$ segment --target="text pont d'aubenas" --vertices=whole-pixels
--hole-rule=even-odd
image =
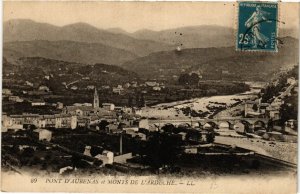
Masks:
[[[125,185],[138,185],[136,184],[143,185],[171,185],[184,184],[182,183],[176,183],[174,179],[167,180],[151,179],[137,179],[139,180],[133,179],[112,179],[102,180],[86,178],[48,178],[44,181],[47,183],[52,183],[57,184],[61,183],[70,184],[106,184]]]

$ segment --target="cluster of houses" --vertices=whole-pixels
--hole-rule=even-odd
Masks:
[[[164,84],[160,83],[156,81],[146,81],[143,83],[138,84],[138,82],[134,81],[130,82],[128,82],[122,85],[118,84],[120,85],[113,86],[111,87],[107,85],[102,86],[101,89],[107,89],[107,90],[111,89],[112,93],[120,95],[124,93],[127,89],[141,87],[150,89],[154,91],[160,91],[165,88]],[[96,86],[92,85],[87,85],[85,89],[90,90],[94,90]],[[78,87],[74,85],[69,89],[73,90],[77,90],[78,88]],[[65,85],[67,84],[65,83],[64,83]]]
[[[287,79],[287,83],[288,85],[286,89],[277,96],[273,96],[272,102],[268,103],[263,103],[261,102],[261,98],[254,101],[246,101],[245,104],[245,117],[249,117],[268,118],[274,120],[272,121],[279,120],[280,118],[280,108],[283,103],[284,105],[284,98],[293,94],[291,93],[296,93],[298,96],[298,89],[297,84],[298,84],[297,80],[293,77],[291,77]]]
[[[71,106],[64,106],[58,107],[62,111],[58,114],[47,115],[37,114],[25,113],[17,115],[8,115],[3,112],[2,119],[2,132],[9,130],[14,130],[14,131],[27,129],[32,127],[37,128],[39,133],[49,133],[41,129],[56,128],[56,129],[63,128],[74,129],[82,127],[85,128],[89,128],[92,126],[99,129],[99,123],[104,120],[108,123],[107,130],[109,132],[118,132],[121,126],[122,130],[129,134],[133,137],[138,136],[142,139],[146,139],[145,135],[138,132],[138,129],[142,127],[143,128],[149,129],[147,120],[142,120],[138,123],[133,121],[137,121],[139,116],[136,113],[135,109],[131,108],[123,107],[117,107],[111,103],[103,103],[101,107],[100,107],[98,94],[95,88],[94,99],[93,104],[87,103],[82,103],[84,104],[77,103]]]

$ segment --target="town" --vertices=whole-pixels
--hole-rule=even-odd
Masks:
[[[204,110],[195,110],[195,104],[200,102],[184,98],[180,100],[188,100],[178,104],[172,102],[152,105],[146,97],[147,89],[162,92],[169,88],[170,83],[163,84],[156,81],[147,81],[141,85],[136,81],[113,87],[106,87],[117,96],[132,87],[136,90],[141,87],[145,90],[144,95],[139,95],[134,104],[131,98],[124,104],[116,105],[109,100],[105,101],[101,98],[103,90],[94,85],[88,85],[86,89],[94,94],[91,98],[85,97],[86,101],[81,101],[66,105],[62,102],[47,102],[43,99],[53,91],[46,84],[37,86],[35,90],[27,91],[23,88],[33,87],[33,83],[26,80],[23,87],[3,88],[2,92],[3,100],[3,106],[8,106],[2,114],[2,165],[17,172],[24,170],[30,167],[41,173],[57,173],[61,174],[72,173],[132,173],[136,174],[171,173],[181,173],[186,175],[190,172],[202,173],[213,164],[214,171],[226,173],[239,173],[252,170],[263,170],[265,165],[271,162],[282,164],[281,168],[274,164],[273,169],[284,168],[293,169],[296,160],[293,156],[283,154],[282,150],[294,145],[290,151],[296,153],[297,129],[298,65],[287,70],[283,70],[274,75],[274,79],[269,84],[246,86],[252,93],[243,93],[244,89],[235,93],[240,92],[242,97],[229,99],[230,103],[219,101],[215,102],[209,101]],[[78,88],[69,84],[63,83],[65,88],[76,95]],[[199,101],[203,101],[203,93],[195,93],[190,98],[200,97]],[[193,76],[197,75],[196,88],[202,81],[195,72]],[[43,79],[50,81],[54,78],[51,74]],[[218,95],[216,90],[209,95]],[[160,111],[166,113],[159,117]],[[90,78],[83,76],[82,81]],[[263,147],[268,153],[262,152]],[[214,97],[205,97],[212,100]]]

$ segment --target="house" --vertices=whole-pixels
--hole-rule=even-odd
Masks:
[[[31,125],[39,126],[38,125],[40,115],[36,114],[30,114],[24,113],[21,115],[12,115],[4,117],[5,120],[3,120],[3,125],[5,125],[5,127],[10,128],[14,126],[22,126],[22,129],[24,124]]]
[[[109,111],[113,111],[115,109],[115,105],[111,103],[102,103],[102,105],[103,109]]]
[[[122,86],[120,85],[116,86],[118,87],[113,87],[112,92],[116,94],[121,94],[124,90]]]
[[[297,84],[295,83],[297,82],[296,79],[293,77],[289,77],[291,78],[287,78],[287,83],[291,85]]]
[[[77,90],[79,88],[77,86],[73,86],[69,89],[73,90]]]
[[[28,91],[28,95],[36,95],[36,96],[49,94],[49,92],[41,90],[42,91],[37,91],[33,90],[35,91]]]
[[[10,89],[3,88],[2,91],[2,95],[4,96],[8,96],[12,95],[12,93]]]
[[[143,119],[139,121],[138,127],[141,128],[149,130],[149,123],[148,119]]]
[[[28,81],[27,82],[26,80],[25,85],[32,87],[34,86],[34,84]]]
[[[100,88],[104,89],[110,89],[110,86],[106,85],[105,85]]]
[[[41,91],[49,92],[50,91],[49,87],[45,86],[46,85],[42,85],[40,86],[39,86],[38,90]]]
[[[130,83],[126,83],[125,85],[124,83],[124,88],[128,88],[132,85]]]
[[[57,102],[56,107],[58,109],[63,109],[63,103],[59,102]]]
[[[6,124],[10,126],[17,125],[22,125],[26,124],[29,125],[33,125],[38,126],[39,119],[40,115],[36,114],[32,114],[24,113],[21,115],[11,115],[6,117],[7,121],[6,120]]]
[[[264,116],[266,112],[267,107],[271,106],[270,105],[269,103],[261,103],[261,99],[257,100],[259,101],[249,101],[245,102],[245,117],[264,117]]]
[[[91,119],[87,117],[77,117],[77,126],[80,127],[85,127],[89,128],[91,121]]]
[[[259,106],[259,112],[263,114],[267,113],[266,112],[267,107],[271,105],[268,103],[260,103]]]
[[[32,106],[45,106],[46,104],[46,102],[40,99],[35,99],[37,100],[32,100],[31,105]]]
[[[154,86],[152,89],[155,91],[161,91],[161,87],[157,86]]]
[[[89,90],[94,90],[95,88],[95,86],[93,85],[88,85],[87,88]]]
[[[97,158],[99,160],[103,161],[103,164],[101,165],[109,164],[113,164],[114,160],[114,153],[110,151],[105,150],[101,153],[103,154],[99,154],[94,157]]]
[[[52,132],[46,129],[38,129],[34,130],[34,136],[38,138],[38,140],[43,141],[43,140],[50,141],[51,141],[52,136]]]
[[[2,114],[2,122],[1,120],[2,124],[1,131],[4,132],[5,132],[9,129],[16,130],[14,131],[21,130],[23,129],[23,121],[22,119],[14,120],[9,116],[5,114]]]
[[[94,109],[92,106],[66,106],[65,108],[64,106],[62,113],[67,114],[75,115],[80,116],[89,116],[90,114]]]
[[[114,157],[114,161],[115,163],[119,163],[123,164],[127,162],[127,160],[132,158],[132,156],[133,158],[132,153],[125,153],[127,154],[122,154]]]
[[[18,102],[23,102],[24,100],[18,96],[9,96],[9,101]]]
[[[268,111],[268,117],[273,119],[274,120],[279,120],[280,118],[280,114],[279,110],[273,109],[274,110],[270,109]]]
[[[187,133],[185,132],[181,132],[177,134],[181,135],[182,139],[183,142],[184,140],[185,142],[186,138]]]
[[[229,75],[230,74],[228,70],[222,70],[222,74],[225,75]]]
[[[147,139],[147,138],[146,134],[142,133],[137,133],[137,135],[136,136],[140,138],[140,140],[146,141]]]
[[[137,127],[124,127],[122,130],[126,132],[128,134],[129,134],[133,133],[138,132],[139,128]]]
[[[55,124],[55,128],[69,128],[73,129],[77,128],[77,116],[72,115],[68,114],[56,114],[55,117],[56,121]]]
[[[159,83],[158,83],[154,81],[147,81],[146,80],[145,85],[150,87],[159,86]]]
[[[55,115],[40,115],[39,121],[38,123],[38,127],[41,128],[53,127],[53,129],[56,125],[56,120]]]
[[[198,148],[196,147],[188,147],[184,149],[184,152],[188,154],[197,154],[198,152]]]
[[[112,133],[119,132],[122,131],[118,129],[118,125],[116,124],[110,124],[106,126],[106,131]]]
[[[138,86],[136,81],[132,81],[131,83],[131,87],[137,88],[136,87]]]
[[[91,156],[91,151],[90,153],[91,147],[92,146],[85,146],[85,150],[84,150],[83,154],[87,156]]]
[[[91,103],[74,103],[73,106],[88,106],[92,107],[93,104]]]
[[[98,125],[101,121],[102,119],[103,121],[103,118],[95,114],[96,115],[90,116],[90,125]]]
[[[94,108],[91,106],[67,106],[65,107],[64,107],[62,112],[65,114],[68,114],[80,116],[89,116],[93,113],[99,112],[100,108]]]

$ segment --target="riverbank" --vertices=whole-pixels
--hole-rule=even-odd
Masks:
[[[143,117],[162,119],[188,119],[190,116],[183,113],[183,109],[187,108],[200,114],[207,113],[206,117],[213,115],[220,109],[224,109],[225,110],[229,108],[233,105],[239,102],[255,97],[253,94],[238,94],[234,95],[216,96],[197,98],[193,99],[168,103],[164,103],[149,107],[142,108],[140,115]]]
[[[229,145],[235,145],[239,147],[251,150],[256,152],[260,154],[272,157],[289,162],[297,164],[297,143],[284,142],[280,142],[276,141],[277,142],[262,140],[264,139],[244,138],[225,137],[223,136],[216,136],[215,141],[217,143],[219,143]]]

